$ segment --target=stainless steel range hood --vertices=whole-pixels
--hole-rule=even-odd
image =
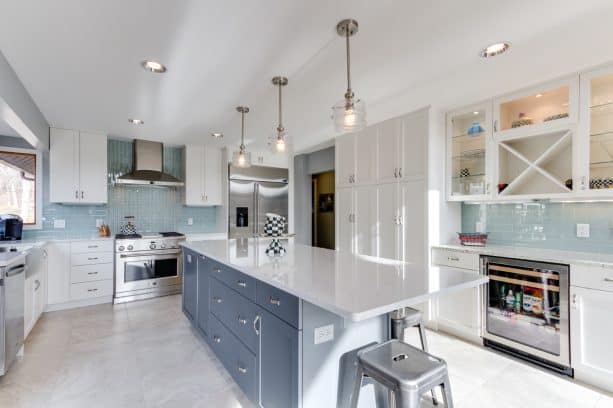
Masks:
[[[131,173],[121,176],[116,181],[117,184],[147,185],[166,186],[184,186],[183,182],[175,177],[163,172],[163,145],[162,143],[143,140],[135,138],[133,146],[134,155],[133,164],[133,169]]]

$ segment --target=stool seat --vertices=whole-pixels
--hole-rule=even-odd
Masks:
[[[358,359],[364,369],[365,373],[385,382],[389,386],[417,389],[434,379],[438,379],[446,373],[447,367],[445,361],[410,345],[396,340],[391,340],[384,343],[366,348],[358,352]]]

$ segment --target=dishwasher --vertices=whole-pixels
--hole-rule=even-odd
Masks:
[[[15,360],[24,343],[24,308],[25,276],[26,265],[25,260],[25,255],[19,254],[13,256],[7,264],[7,265],[0,267],[0,376],[4,375]]]

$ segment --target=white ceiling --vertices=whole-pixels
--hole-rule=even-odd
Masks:
[[[304,0],[218,1],[116,0],[94,1],[70,0],[0,0],[0,48],[52,126],[105,131],[114,137],[137,137],[177,144],[210,140],[210,131],[225,132],[224,143],[236,143],[241,116],[233,109],[238,104],[250,105],[252,112],[247,115],[247,140],[253,148],[264,145],[276,122],[276,92],[269,79],[280,73],[290,78],[285,93],[285,124],[294,140],[296,150],[303,151],[334,137],[329,109],[345,92],[344,42],[334,31],[339,19],[350,17],[357,19],[361,29],[352,42],[353,84],[357,95],[366,101],[370,123],[427,105],[450,106],[467,103],[613,59],[613,3],[609,0],[434,0],[428,1],[406,0]],[[514,44],[510,53],[487,62],[477,57],[481,47],[501,39]],[[167,65],[169,71],[162,75],[147,73],[139,66],[143,59],[156,59]],[[146,125],[135,127],[126,121],[130,117],[142,118]]]

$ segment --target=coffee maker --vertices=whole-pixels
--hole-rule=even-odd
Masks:
[[[11,214],[0,214],[0,241],[12,241],[21,240],[22,238],[23,222],[22,218],[17,215]]]

